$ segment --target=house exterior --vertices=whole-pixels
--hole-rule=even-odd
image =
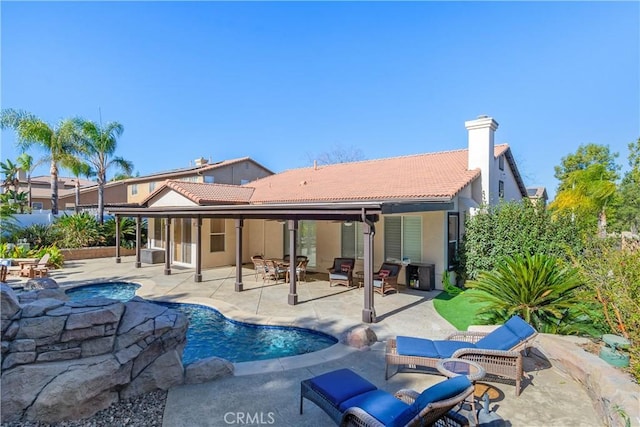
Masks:
[[[168,180],[213,184],[214,183],[240,185],[274,174],[270,170],[248,157],[241,158],[215,162],[210,162],[203,158],[195,159],[194,165],[185,168],[162,172],[141,177],[127,179],[127,203],[140,203]]]
[[[32,197],[31,207],[33,211],[46,210],[51,210],[51,181],[50,176],[35,176],[31,178],[31,199]],[[95,182],[84,179],[72,177],[58,177],[58,191],[59,209],[63,210],[66,209],[65,204],[60,201],[65,195],[72,194],[73,203],[75,204],[75,190],[76,182],[78,182],[81,188],[88,186],[95,185]],[[19,174],[19,192],[28,192],[28,185],[25,173],[22,170]]]
[[[196,267],[196,281],[201,280],[200,268],[237,264],[236,290],[242,290],[241,266],[257,253],[270,258],[280,258],[285,254],[302,254],[309,258],[308,270],[326,272],[336,257],[353,257],[357,260],[355,269],[363,271],[365,287],[370,296],[363,311],[363,322],[375,321],[370,276],[382,262],[392,260],[406,264],[419,263],[435,266],[435,288],[441,288],[442,273],[453,269],[459,239],[463,233],[465,215],[472,214],[484,204],[494,204],[501,200],[520,200],[528,195],[509,146],[493,144],[498,123],[490,117],[482,116],[465,123],[468,133],[467,148],[448,151],[296,169],[266,176],[239,186],[202,182],[169,181],[140,201],[140,207],[113,210],[118,215],[145,216],[149,218],[149,247],[166,250],[165,273],[170,274],[171,263]],[[292,280],[289,303],[295,304],[297,300],[295,280]],[[399,283],[407,283],[407,278],[401,274]]]
[[[115,181],[107,182],[104,187],[104,196],[105,206],[114,205],[122,205],[127,203],[127,184],[125,180]],[[81,210],[86,211],[93,209],[97,212],[98,200],[98,185],[94,183],[93,184],[79,188],[79,202],[78,206]],[[76,193],[75,189],[69,190],[67,189],[59,194],[59,205],[62,209],[73,211],[76,207]]]

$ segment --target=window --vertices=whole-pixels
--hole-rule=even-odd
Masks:
[[[43,203],[41,202],[32,202],[32,209],[35,210],[42,210],[43,208]]]
[[[156,248],[163,248],[164,244],[165,236],[165,218],[153,218],[153,239],[152,246]]]
[[[448,247],[447,251],[448,267],[449,272],[454,269],[456,263],[459,237],[459,213],[448,213]]]
[[[504,198],[504,182],[501,180],[499,180],[498,185],[498,194],[499,198]]]
[[[360,259],[364,259],[364,249],[363,230],[362,223],[358,221],[354,222],[342,223],[341,228],[341,256],[346,257]]]
[[[302,220],[298,222],[298,227],[296,253],[299,255],[307,256],[308,260],[308,266],[312,267],[316,267],[316,221],[310,220]],[[286,222],[283,226],[284,236],[284,242],[283,246],[284,250],[284,254],[291,254],[289,240],[290,235]]]
[[[391,260],[420,262],[422,259],[422,218],[419,216],[395,216],[391,217],[385,217],[384,228],[384,240],[385,260]]]
[[[137,184],[132,184],[131,187],[131,194],[133,195],[137,195],[138,193],[138,191]]]
[[[215,181],[214,176],[212,175],[205,175],[204,178],[204,183],[214,183]]]
[[[153,192],[155,190],[156,184],[155,182],[151,182],[148,184],[149,188],[149,192]]]
[[[224,252],[225,248],[225,219],[219,218],[211,218],[210,221],[210,252]]]
[[[499,168],[500,170],[504,170],[504,155],[503,155],[499,157]]]

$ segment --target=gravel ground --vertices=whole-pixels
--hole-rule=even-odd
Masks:
[[[35,422],[1,423],[0,427],[96,427],[129,426],[162,426],[163,416],[167,395],[167,391],[156,391],[150,393],[138,396],[129,400],[119,402],[97,413],[93,416],[85,419],[60,422],[51,424]]]

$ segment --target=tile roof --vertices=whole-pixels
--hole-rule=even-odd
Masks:
[[[220,204],[244,204],[248,203],[254,190],[253,188],[236,185],[219,184],[211,183],[199,183],[167,180],[165,184],[149,195],[141,204],[146,203],[166,188],[168,188],[180,194],[199,205]]]
[[[290,170],[254,181],[244,186],[256,188],[251,199],[251,204],[330,201],[401,200],[417,199],[425,200],[450,199],[480,175],[480,169],[468,170],[468,149],[457,150],[347,163],[336,164]],[[494,155],[498,156],[509,150],[509,146],[504,144],[494,146]]]
[[[214,169],[246,161],[250,161],[267,170],[269,170],[249,157],[243,157],[241,158],[231,159],[212,163],[208,163],[201,166],[194,166],[149,174],[144,176],[126,179],[128,183],[144,182],[149,180],[168,179],[186,175],[193,175],[197,172],[200,173]]]

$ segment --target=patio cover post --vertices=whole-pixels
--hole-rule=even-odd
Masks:
[[[373,260],[373,238],[375,231],[374,226],[365,220],[363,224],[364,262],[364,307],[362,313],[362,321],[366,323],[376,323],[376,318],[373,291],[373,274],[372,270]]]
[[[242,270],[242,237],[243,219],[235,219],[236,235],[236,274],[235,291],[239,292],[243,291]]]
[[[141,219],[140,215],[137,215],[136,218],[136,258],[135,267],[137,268],[141,268]]]
[[[298,301],[296,273],[297,265],[297,255],[296,248],[298,224],[298,220],[289,220],[288,225],[290,242],[289,245],[290,252],[289,259],[289,272],[290,288],[288,298],[288,305],[296,305]]]
[[[196,263],[196,273],[194,277],[194,282],[202,282],[202,266],[201,253],[202,239],[201,235],[202,221],[202,217],[198,216],[196,219]]]
[[[115,214],[115,234],[116,232],[115,240],[115,244],[116,248],[115,249],[116,263],[121,263],[120,250],[120,231],[121,233],[120,226],[119,215]]]
[[[164,275],[171,275],[171,261],[170,257],[171,235],[171,217],[167,216],[165,223],[165,262]]]

